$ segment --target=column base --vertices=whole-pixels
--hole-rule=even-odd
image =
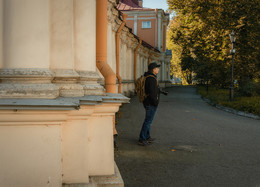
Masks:
[[[98,81],[100,78],[98,74],[96,72],[92,71],[78,71],[78,73],[80,76],[79,82],[83,87],[84,91],[84,95],[105,95],[105,91],[104,87],[99,84]]]
[[[63,184],[62,187],[102,187],[124,187],[124,183],[118,168],[115,162],[115,174],[110,176],[90,176],[89,179],[90,182],[85,184]]]
[[[63,97],[80,97],[84,96],[84,91],[82,85],[81,85],[77,83],[79,78],[80,77],[78,73],[73,70],[67,69],[55,69],[51,71],[54,73],[54,78],[53,83],[59,87],[60,96]]]
[[[1,78],[2,82],[0,85],[0,98],[40,98],[53,99],[58,97],[59,95],[59,91],[58,87],[51,83],[52,78],[52,74],[49,70],[45,69],[1,69],[0,72],[0,80]]]
[[[0,98],[31,98],[50,99],[54,99],[58,97],[59,96],[58,89],[59,88],[52,84],[41,84],[37,85],[33,84],[0,84]]]

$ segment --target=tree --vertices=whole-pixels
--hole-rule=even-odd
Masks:
[[[170,26],[170,30],[171,42],[180,48],[183,54],[180,58],[185,58],[185,55],[193,58],[194,62],[192,71],[195,73],[198,80],[209,81],[213,84],[217,84],[222,86],[226,86],[229,80],[230,68],[231,59],[229,54],[230,46],[229,34],[232,30],[236,30],[237,42],[235,48],[237,49],[237,53],[235,55],[235,79],[237,79],[239,83],[239,87],[243,90],[243,86],[250,82],[254,82],[254,84],[259,84],[259,76],[260,72],[259,63],[260,49],[259,51],[260,23],[260,2],[257,0],[243,0],[239,1],[231,0],[177,0],[168,0],[169,8],[176,13],[171,25]],[[173,49],[173,55],[176,53]],[[187,65],[182,63],[182,65],[188,66]]]

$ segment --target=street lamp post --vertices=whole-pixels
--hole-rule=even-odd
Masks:
[[[232,101],[233,101],[234,97],[234,84],[233,77],[234,61],[234,55],[236,51],[234,47],[234,45],[236,38],[234,30],[233,32],[232,30],[231,34],[229,34],[232,45],[232,48],[230,52],[232,56],[232,60],[231,71],[231,80],[230,89],[230,93],[229,100]]]

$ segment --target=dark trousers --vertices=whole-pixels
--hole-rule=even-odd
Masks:
[[[142,128],[140,134],[139,141],[143,141],[148,139],[149,138],[150,138],[151,125],[157,110],[157,107],[153,106],[148,105],[150,106],[145,106],[146,113]]]

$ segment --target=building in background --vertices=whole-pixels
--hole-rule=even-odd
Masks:
[[[143,40],[157,49],[161,52],[165,52],[166,50],[166,37],[167,27],[169,23],[169,13],[165,13],[164,10],[160,9],[155,9],[147,8],[143,7],[143,1],[141,0],[120,0],[120,2],[117,8],[124,13],[128,15],[126,25],[132,29],[134,34],[143,39]]]
[[[159,73],[158,77],[159,77],[162,87],[166,86],[169,79],[171,54],[167,52],[166,45],[167,27],[169,23],[170,16],[169,13],[165,13],[163,9],[154,9],[143,7],[143,0],[119,0],[119,3],[117,7],[122,13],[127,15],[126,24],[128,27],[132,29],[132,32],[145,42],[153,47],[159,51],[160,55],[158,63],[161,63],[162,67],[162,74]],[[164,72],[168,72],[166,76]]]

